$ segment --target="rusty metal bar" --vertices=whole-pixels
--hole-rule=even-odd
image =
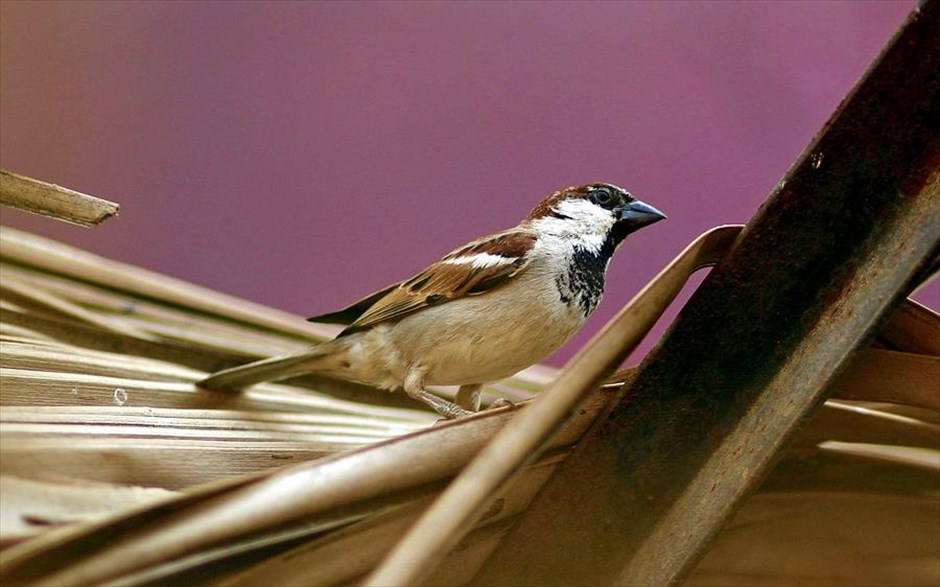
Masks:
[[[473,585],[669,585],[683,578],[741,500],[759,484],[802,419],[822,404],[831,382],[854,352],[872,337],[880,321],[924,275],[940,250],[940,0],[931,0],[920,5],[749,224],[733,252],[714,269],[678,317],[661,345],[643,363],[633,385],[609,414],[601,418],[562,466],[474,580]]]

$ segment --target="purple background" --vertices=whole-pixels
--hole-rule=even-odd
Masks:
[[[914,2],[814,3],[395,3],[158,3],[2,2],[1,166],[7,169],[120,202],[122,215],[91,231],[5,210],[2,220],[113,257],[306,316],[333,310],[395,280],[408,277],[459,243],[515,224],[543,196],[560,187],[593,181],[615,182],[666,212],[670,219],[630,238],[611,263],[607,297],[577,342],[552,359],[557,365],[602,324],[691,239],[714,225],[747,221],[901,23]],[[937,308],[937,283],[918,298]]]

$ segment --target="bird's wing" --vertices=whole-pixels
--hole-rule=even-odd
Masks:
[[[536,235],[529,230],[513,229],[474,241],[452,252],[412,278],[370,295],[343,310],[310,319],[311,321],[341,323],[351,319],[350,326],[342,332],[340,336],[363,330],[384,322],[393,322],[429,306],[442,304],[465,296],[481,294],[499,286],[515,276],[527,266],[530,260],[529,252],[537,240]]]
[[[373,293],[365,297],[351,305],[338,311],[307,318],[308,322],[348,325],[355,321],[379,300],[401,285],[401,283],[396,283],[379,291]]]

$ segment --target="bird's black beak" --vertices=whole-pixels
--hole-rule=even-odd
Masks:
[[[667,218],[663,213],[654,207],[639,200],[633,200],[618,209],[619,219],[617,223],[625,228],[630,232]]]

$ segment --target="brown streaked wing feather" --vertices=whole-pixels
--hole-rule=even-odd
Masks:
[[[359,316],[340,336],[363,330],[387,321],[396,321],[423,308],[444,303],[469,295],[478,295],[497,287],[513,277],[525,268],[529,260],[526,254],[536,241],[536,236],[530,232],[516,229],[499,233],[470,243],[454,251],[412,278],[386,290],[383,297],[370,296],[362,301],[374,299],[374,303]],[[447,261],[462,257],[486,253],[507,258],[507,262],[483,267],[473,267],[468,264],[452,264]]]

